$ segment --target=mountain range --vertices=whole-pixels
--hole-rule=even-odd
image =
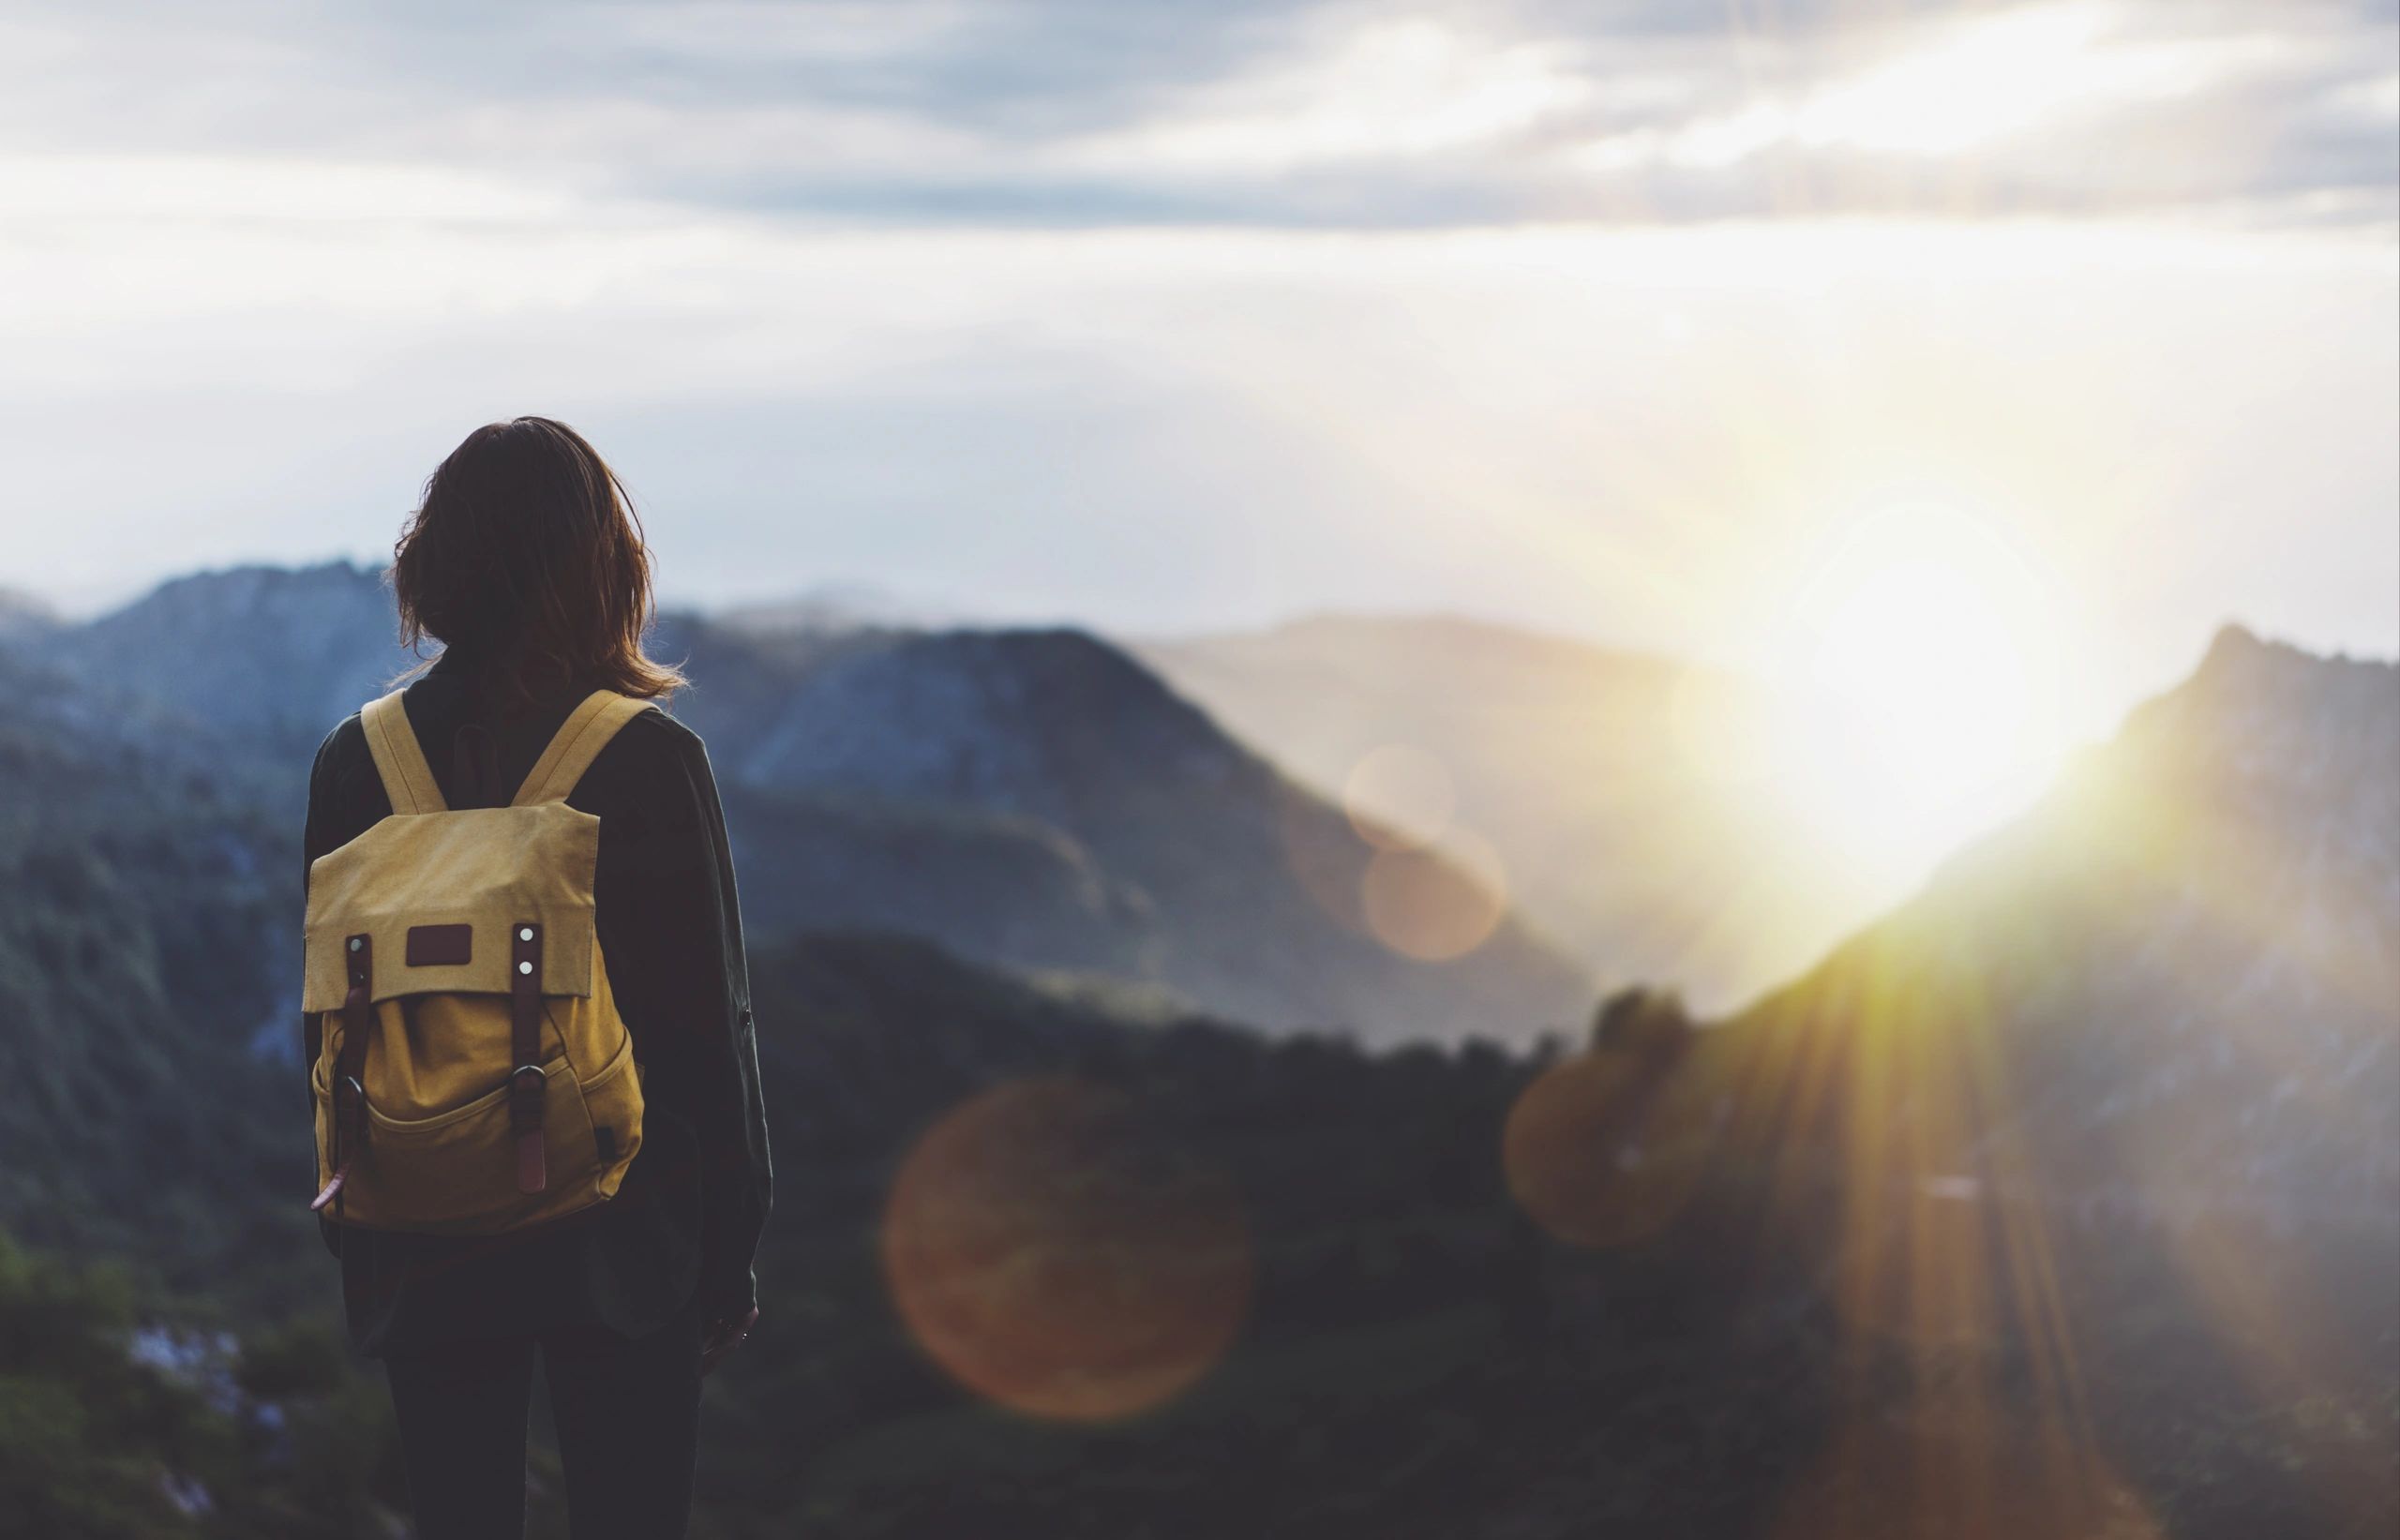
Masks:
[[[1873,913],[1820,870],[1789,857],[1770,781],[1778,769],[1758,748],[1779,740],[1776,703],[1762,684],[1736,673],[1454,616],[1320,615],[1262,631],[1132,641],[1132,650],[1178,689],[1303,781],[1373,815],[1431,815],[1431,837],[1487,842],[1519,906],[1603,978],[1671,983],[1700,1009],[1729,1009],[1795,975]],[[1400,755],[1401,783],[1386,791],[1376,769]]]
[[[672,707],[711,743],[744,885],[745,917],[759,934],[863,926],[926,934],[969,958],[1012,967],[1088,975],[1271,1028],[1319,1027],[1375,1040],[1480,1035],[1520,1042],[1581,1017],[1595,977],[1464,872],[1430,856],[1389,859],[1349,818],[1283,775],[1117,648],[1079,631],[938,631],[731,623],[680,612],[662,619],[654,644],[697,681]],[[96,699],[288,800],[322,733],[418,660],[399,650],[390,594],[368,570],[339,563],[301,570],[247,567],[177,579],[96,620],[29,632],[19,650],[90,688]],[[1402,920],[1379,930],[1367,888],[1397,892]]]
[[[2087,1215],[2211,1211],[2390,1219],[2400,1196],[2400,668],[2388,662],[2318,658],[2228,626],[2187,680],[2133,711],[2112,741],[2090,751],[2028,815],[1948,860],[1919,895],[1838,947],[1815,968],[1726,1024],[1718,1051],[1742,1059],[1749,1084],[1819,1083],[1829,1092],[1804,1118],[1779,1117],[1775,1137],[1853,1147],[1871,1133],[1926,1174],[2072,1194]],[[1897,1095],[1910,1106],[1896,1121],[1885,1109]]]
[[[1581,1021],[1581,974],[1514,925],[1471,953],[1491,974],[1394,956],[1292,853],[1329,845],[1354,878],[1385,849],[1105,641],[1072,632],[730,627],[673,616],[660,639],[698,681],[678,707],[708,738],[737,831],[782,1201],[759,1263],[770,1319],[712,1387],[703,1532],[732,1537],[1289,1533],[1545,1540],[1592,1532],[1703,1536],[2378,1536],[2400,1511],[2400,667],[2311,655],[2228,628],[2190,680],[2137,710],[2032,809],[1948,860],[1921,891],[1740,1011],[1698,1024],[1658,994],[1613,994],[1586,1043],[1511,1038],[1498,1022]],[[95,622],[30,624],[0,648],[0,1227],[40,1249],[126,1268],[142,1292],[0,1261],[1,1529],[207,1537],[374,1533],[398,1498],[387,1427],[322,1326],[333,1288],[303,1205],[309,1173],[290,1050],[298,776],[319,735],[402,665],[373,576],[338,567],[207,576]],[[1039,1220],[1023,1259],[1117,1302],[1227,1286],[1222,1264],[1096,1222],[1206,1200],[1235,1216],[1246,1265],[1225,1337],[1171,1405],[1089,1426],[1000,1411],[963,1386],[907,1319],[882,1248],[904,1173],[966,1112],[1026,1097],[1074,1113],[1072,1181],[1056,1175],[1052,1123],[1022,1120],[950,1175]],[[1046,1312],[1042,1338],[1141,1354],[1179,1339],[1132,1316]],[[537,1456],[536,1518],[555,1519],[555,1457]],[[73,1482],[110,1484],[105,1532]]]
[[[1852,1335],[1905,1344],[1916,1365],[1991,1363],[1985,1378],[1930,1380],[1918,1396],[1918,1428],[2006,1415],[2031,1438],[2092,1438],[2138,1470],[2192,1457],[2179,1443],[2199,1422],[2241,1406],[2322,1505],[2352,1512],[2338,1533],[2367,1534],[2400,1510],[2400,668],[2388,662],[2318,658],[2228,626],[2187,680],[2138,709],[2026,815],[1949,859],[1919,894],[1746,1011],[1702,1034],[1602,1149],[1642,1155],[1602,1205],[1611,1217],[1709,1191],[1718,1230],[1769,1253],[1792,1248]],[[2295,1533],[2325,1521],[2254,1513],[2250,1533]],[[2197,1516],[2229,1523],[2245,1499],[2228,1492]]]

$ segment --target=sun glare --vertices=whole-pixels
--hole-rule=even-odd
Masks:
[[[2040,585],[2014,553],[1982,523],[1944,508],[1911,508],[1863,519],[1795,597],[1779,659],[1784,761],[1777,777],[1809,836],[1852,875],[1871,883],[1908,880],[1956,845],[2024,804],[2054,772],[2063,751],[2054,661],[2058,654]]]
[[[1962,29],[1946,43],[1898,59],[1807,104],[1793,125],[1802,140],[1930,155],[1953,153],[2032,125],[2081,97],[2126,84],[2093,48],[2098,21],[2080,7],[2058,7],[1985,18]]]

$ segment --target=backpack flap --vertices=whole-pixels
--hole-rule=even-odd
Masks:
[[[370,1001],[437,991],[509,995],[518,982],[512,960],[512,926],[540,924],[539,994],[549,996],[589,996],[592,992],[594,929],[592,887],[601,820],[559,801],[387,818],[311,865],[308,884],[302,1009],[312,1012],[340,1009],[346,998],[348,939],[363,934],[371,940]]]
[[[507,808],[448,809],[407,717],[402,692],[392,692],[362,709],[362,728],[395,814],[311,865],[309,876],[302,1009],[314,1012],[340,1009],[347,994],[348,940],[362,935],[371,939],[371,1001],[426,993],[512,994],[519,985],[511,946],[511,926],[540,925],[539,994],[548,996],[591,996],[594,949],[592,893],[600,820],[564,801],[598,754],[631,718],[656,708],[653,702],[602,690],[592,692],[569,713]]]

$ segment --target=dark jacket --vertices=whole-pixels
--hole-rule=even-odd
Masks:
[[[663,1325],[698,1291],[707,1319],[738,1321],[757,1303],[753,1256],[771,1201],[772,1177],[735,879],[717,791],[702,740],[669,714],[637,715],[597,756],[568,802],[602,819],[595,881],[596,932],[612,990],[645,1076],[644,1142],[615,1199],[552,1224],[496,1237],[460,1237],[383,1233],[325,1223],[326,1245],[340,1258],[350,1333],[361,1351],[377,1354],[439,1341],[595,1323],[636,1336]],[[405,691],[407,716],[450,805],[472,805],[454,780],[453,737],[460,724],[479,717],[492,731],[504,802],[588,687],[552,691],[535,706],[485,704],[485,670],[455,649]],[[392,814],[356,714],[324,739],[312,769],[304,850],[309,863]],[[308,1059],[319,1051],[318,1023],[303,1024]]]

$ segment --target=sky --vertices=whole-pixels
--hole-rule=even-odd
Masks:
[[[585,429],[634,488],[671,600],[722,606],[837,586],[934,613],[1166,634],[1256,625],[1318,610],[1450,610],[1659,651],[1772,664],[1826,575],[1895,529],[1902,554],[1934,535],[2018,637],[2035,635],[2082,731],[2186,670],[2228,619],[2328,651],[2400,650],[2400,27],[2392,0],[2045,0],[2018,5],[1722,0],[1399,5],[900,0],[813,4],[0,4],[0,456],[11,481],[0,581],[85,613],[202,565],[382,557],[431,465],[478,422],[538,411]]]

